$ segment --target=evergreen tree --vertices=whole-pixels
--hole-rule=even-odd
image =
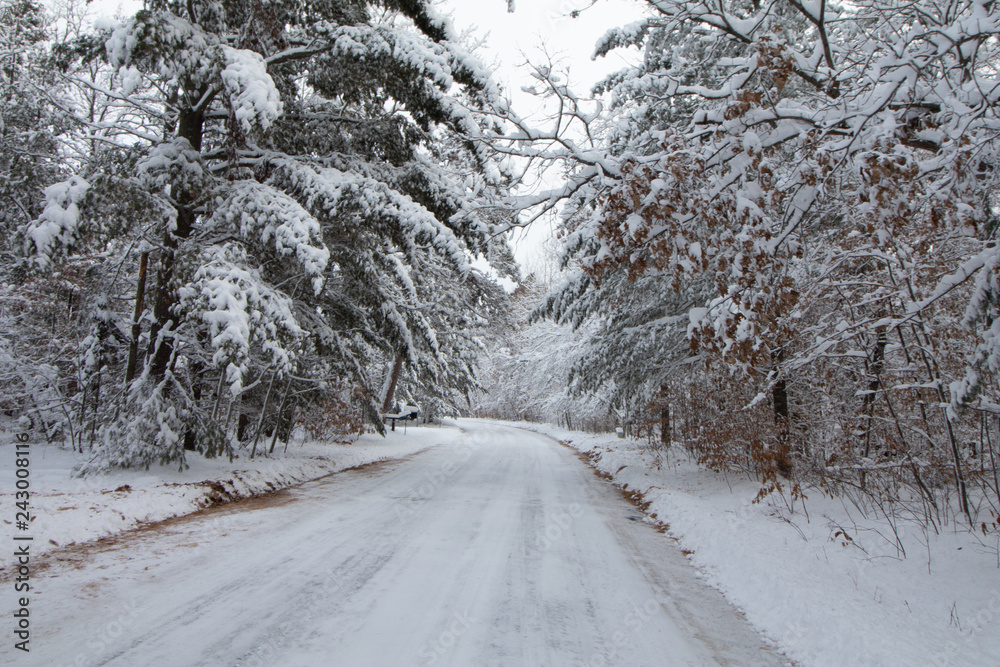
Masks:
[[[326,3],[154,2],[120,26],[107,26],[60,49],[67,61],[105,61],[113,74],[114,89],[105,91],[124,169],[110,169],[104,160],[48,192],[45,209],[26,229],[26,252],[33,265],[45,270],[64,253],[108,242],[94,233],[128,201],[140,221],[131,228],[151,245],[148,328],[140,371],[117,403],[107,407],[112,418],[104,429],[97,464],[135,465],[184,460],[185,447],[216,454],[229,448],[226,432],[233,411],[258,414],[253,440],[286,422],[298,400],[323,401],[325,387],[338,396],[345,383],[371,420],[376,421],[380,361],[400,356],[445,394],[472,381],[452,324],[427,305],[447,294],[447,307],[467,305],[489,289],[469,265],[476,254],[486,255],[493,226],[478,213],[509,179],[483,145],[474,141],[504,102],[486,72],[459,47],[453,29],[428,3],[339,1]],[[93,82],[74,80],[92,90]]]
[[[40,277],[28,275],[16,259],[20,249],[16,231],[43,212],[38,195],[67,170],[59,150],[68,128],[48,94],[57,86],[45,44],[51,37],[49,18],[37,2],[1,2],[0,7],[0,384],[4,389],[0,404],[11,414],[20,414],[26,423],[33,423],[43,436],[56,440],[69,435],[68,418],[73,411],[67,396],[75,379],[75,314],[80,308],[81,284],[85,278],[86,263],[76,262],[57,274]]]

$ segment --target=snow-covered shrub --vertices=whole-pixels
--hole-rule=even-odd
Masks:
[[[230,455],[232,451],[228,437],[217,422],[211,418],[192,396],[184,383],[179,382],[172,372],[157,384],[146,374],[130,386],[126,400],[116,416],[100,428],[98,441],[92,459],[78,469],[80,473],[85,474],[110,468],[149,467],[153,465],[175,465],[182,469],[186,467],[186,444],[207,457]]]

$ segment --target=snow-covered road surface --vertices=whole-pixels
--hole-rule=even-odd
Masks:
[[[468,433],[462,444],[437,447],[403,460],[337,474],[292,490],[174,520],[60,556],[65,559],[38,573],[31,602],[31,654],[15,651],[10,640],[0,648],[0,665],[220,666],[253,665],[364,666],[449,665],[558,666],[782,665],[747,623],[716,591],[705,586],[671,540],[643,521],[640,513],[568,449],[545,437],[494,423],[462,422]]]

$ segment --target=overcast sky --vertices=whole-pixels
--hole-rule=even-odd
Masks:
[[[515,108],[522,116],[541,116],[537,100],[519,89],[529,82],[526,69],[520,66],[526,61],[543,62],[549,57],[569,70],[571,86],[579,93],[587,92],[597,81],[629,64],[627,58],[638,58],[638,51],[591,60],[595,42],[610,28],[625,25],[641,18],[645,4],[640,0],[566,0],[516,0],[515,13],[507,13],[507,0],[440,0],[439,6],[443,11],[451,13],[456,28],[462,31],[471,29],[473,36],[486,41],[477,55],[489,64],[497,63],[496,77],[511,93]],[[527,232],[514,234],[516,257],[530,269],[539,256],[538,245],[552,233],[553,220],[539,220]],[[535,184],[534,188],[544,188],[554,184],[550,181]],[[581,10],[577,18],[570,16],[574,10]]]
[[[645,3],[640,0],[551,0],[517,0],[515,12],[508,13],[506,0],[440,0],[439,6],[451,15],[458,30],[472,29],[474,35],[487,40],[479,54],[483,60],[499,63],[497,78],[510,89],[519,103],[529,100],[520,94],[520,87],[525,82],[523,69],[517,68],[527,58],[533,61],[544,61],[547,53],[554,61],[569,67],[574,88],[586,90],[606,75],[623,67],[627,60],[616,54],[595,61],[591,59],[595,42],[610,28],[624,25],[640,18]],[[579,10],[578,18],[572,18],[571,13]]]

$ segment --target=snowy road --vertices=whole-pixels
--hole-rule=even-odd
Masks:
[[[9,640],[0,649],[0,665],[220,666],[278,665],[402,667],[407,665],[526,666],[781,665],[785,661],[771,654],[746,622],[715,591],[704,586],[670,540],[651,528],[611,485],[597,478],[571,451],[544,437],[501,425],[463,421],[469,436],[459,445],[440,446],[407,459],[342,473],[277,495],[178,519],[64,556],[80,560],[55,564],[35,580],[30,655],[14,651]]]

